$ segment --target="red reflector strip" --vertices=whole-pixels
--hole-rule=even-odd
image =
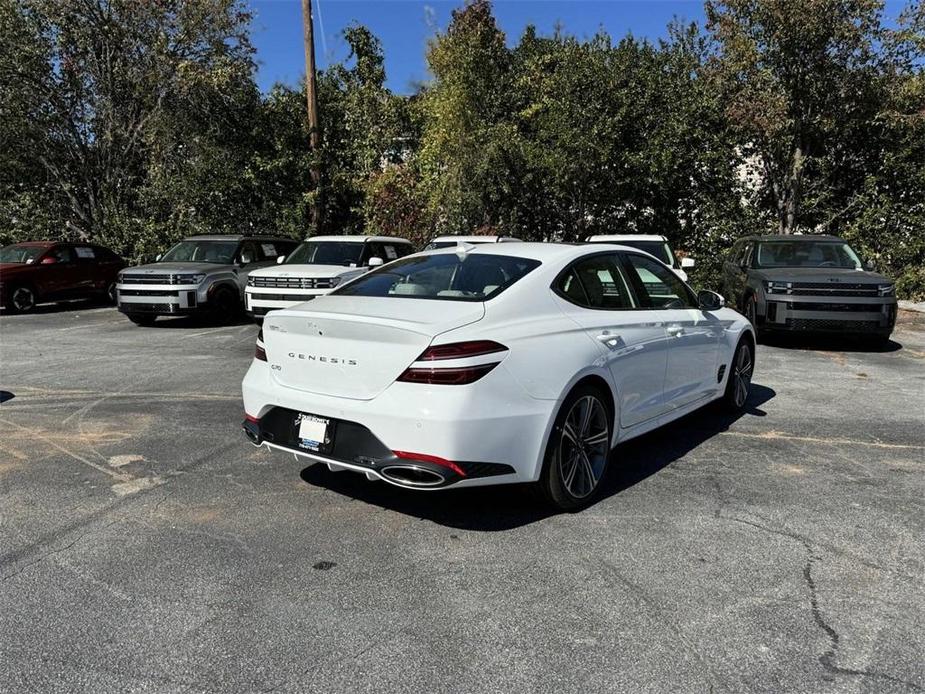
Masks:
[[[425,454],[396,450],[392,452],[399,458],[406,460],[432,463],[449,469],[458,475],[464,477],[466,476],[465,472],[454,462],[439,457]]]
[[[488,340],[478,340],[474,341],[462,342],[432,346],[426,349],[419,357],[417,361],[425,361],[466,358],[507,351],[507,347],[496,342]]]
[[[481,378],[493,369],[499,362],[455,368],[409,368],[396,380],[404,382],[445,385],[461,385],[473,383]]]
[[[260,421],[261,420],[257,417],[245,413],[245,420],[252,423],[259,423]]]
[[[268,361],[266,352],[264,348],[260,345],[255,345],[255,359],[263,361]]]

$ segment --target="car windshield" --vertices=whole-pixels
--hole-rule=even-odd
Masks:
[[[781,241],[759,242],[755,256],[755,267],[762,268],[789,267],[861,269],[862,263],[856,254],[846,242],[794,241]]]
[[[371,272],[332,293],[354,296],[413,298],[459,301],[486,301],[496,296],[539,265],[539,261],[523,258],[493,255],[445,253],[425,256],[413,256],[396,261],[381,269]]]
[[[617,240],[613,241],[603,241],[599,243],[609,243],[621,245],[638,249],[655,257],[670,267],[680,267],[669,246],[666,242],[658,240],[654,241],[640,240]]]
[[[36,246],[15,244],[0,248],[0,263],[9,263],[30,264],[35,262],[47,249],[47,247],[41,246]]]
[[[355,266],[359,264],[364,246],[362,242],[319,241],[308,241],[301,244],[287,257],[285,264],[309,264]]]
[[[186,240],[178,243],[169,250],[161,257],[159,262],[196,262],[220,264],[229,264],[233,263],[238,244],[238,240]]]

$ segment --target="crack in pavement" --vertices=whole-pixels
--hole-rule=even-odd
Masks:
[[[41,554],[25,565],[10,573],[0,577],[0,581],[4,582],[17,576],[25,571],[29,568],[55,555],[66,551],[72,548],[87,536],[102,532],[124,519],[120,517],[101,527],[83,532],[69,543],[59,548],[53,549]]]
[[[809,592],[810,606],[814,622],[825,634],[829,642],[828,649],[817,659],[826,671],[833,674],[880,679],[898,684],[915,691],[925,691],[924,689],[915,683],[890,674],[868,669],[858,669],[842,667],[836,663],[841,639],[839,634],[825,618],[820,605],[818,588],[812,574],[812,568],[815,563],[822,561],[822,557],[814,550],[812,541],[801,535],[787,531],[768,527],[746,519],[721,515],[719,509],[715,513],[716,517],[746,525],[767,533],[792,539],[802,545],[808,556],[807,561],[803,569],[803,578]]]

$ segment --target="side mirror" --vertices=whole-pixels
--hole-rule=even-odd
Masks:
[[[278,264],[283,264],[285,260],[286,256],[278,256],[276,262]]]
[[[685,257],[681,259],[680,264],[682,269],[689,269],[695,267],[695,259],[690,257]]]
[[[697,296],[699,307],[705,311],[714,311],[725,307],[725,300],[723,296],[715,292],[707,290],[701,290]]]
[[[378,267],[384,264],[383,259],[379,257],[373,256],[368,259],[367,264],[370,268]]]
[[[48,256],[43,258],[39,263],[43,265],[58,264],[58,259],[53,256]]]

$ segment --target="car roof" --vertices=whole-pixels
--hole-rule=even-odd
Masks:
[[[745,237],[743,240],[761,241],[796,241],[794,242],[808,241],[844,242],[844,239],[833,235],[811,234],[769,234],[765,235],[753,235]]]
[[[489,243],[496,243],[503,240],[512,241],[521,241],[518,238],[510,236],[486,235],[445,235],[432,238],[429,243],[453,241],[464,243],[482,244]]]
[[[410,240],[399,237],[383,236],[361,235],[319,235],[306,238],[306,241],[323,241],[321,242],[333,241],[357,243],[363,243],[372,241],[378,242],[411,244]]]
[[[587,241],[592,243],[607,242],[632,241],[656,241],[667,242],[668,238],[662,235],[646,234],[615,234],[609,235],[606,234],[602,235],[595,235],[588,238]]]
[[[528,258],[546,262],[571,259],[602,252],[602,249],[613,250],[620,250],[636,253],[642,253],[638,249],[617,244],[598,244],[592,247],[586,244],[556,243],[543,242],[520,242],[516,244],[472,244],[466,254],[476,254],[493,255]],[[439,254],[460,253],[460,247],[447,247],[422,252],[426,254]]]

